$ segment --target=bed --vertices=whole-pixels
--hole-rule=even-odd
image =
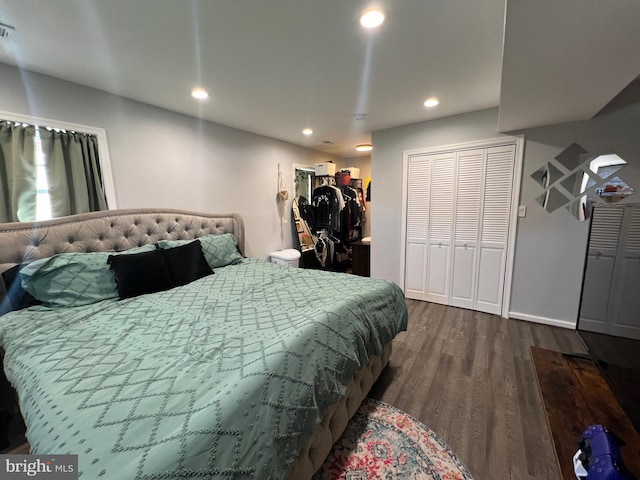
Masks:
[[[245,243],[243,219],[237,214],[207,214],[175,210],[131,209],[90,213],[43,222],[0,225],[0,274],[40,259],[21,270],[22,285],[46,277],[44,295],[52,295],[43,303],[7,313],[0,317],[0,343],[4,351],[4,372],[17,392],[32,454],[78,454],[81,478],[241,478],[309,479],[322,463],[389,359],[393,336],[406,328],[407,314],[402,291],[391,282],[329,272],[295,269],[241,256]],[[81,301],[91,289],[105,286],[83,273],[57,291],[47,269],[29,267],[44,264],[63,277],[69,270],[50,267],[60,260],[71,263],[118,252],[125,255],[185,245],[197,239],[213,273],[181,286],[123,299],[114,296]],[[0,282],[0,298],[8,297],[4,282]]]

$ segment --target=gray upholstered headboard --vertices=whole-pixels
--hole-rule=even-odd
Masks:
[[[40,222],[8,223],[0,224],[0,273],[21,262],[28,262],[65,252],[120,251],[165,239],[191,239],[210,234],[232,233],[236,238],[240,251],[244,254],[244,224],[241,216],[237,214],[210,214],[168,209],[121,209],[81,214]],[[0,281],[0,299],[5,295],[4,283]]]

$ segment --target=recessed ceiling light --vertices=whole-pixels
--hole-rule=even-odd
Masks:
[[[209,94],[208,93],[205,89],[200,87],[195,87],[191,92],[191,96],[196,99],[200,100],[204,100],[209,98]]]
[[[384,22],[385,16],[383,12],[379,10],[375,9],[368,9],[361,15],[360,19],[360,23],[363,27],[368,29],[375,28],[379,26]]]
[[[430,108],[437,106],[440,103],[438,99],[434,97],[431,97],[426,100],[425,99],[424,105],[425,107]]]
[[[302,132],[303,134],[308,136],[313,134],[313,130],[309,128],[305,128]]]
[[[372,145],[370,144],[360,144],[355,147],[357,151],[362,152],[371,151],[372,149]]]

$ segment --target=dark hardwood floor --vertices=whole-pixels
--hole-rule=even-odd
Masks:
[[[386,402],[408,413],[424,423],[444,439],[466,465],[476,480],[497,480],[520,479],[551,480],[560,477],[529,347],[534,346],[565,352],[586,352],[575,331],[520,321],[472,311],[407,299],[409,313],[409,328],[397,337],[389,364],[370,393],[370,397]]]

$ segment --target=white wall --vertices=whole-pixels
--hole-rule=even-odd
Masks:
[[[291,189],[293,164],[312,164],[331,160],[338,162],[340,158],[269,138],[193,118],[61,80],[0,64],[0,110],[106,129],[118,208],[159,207],[186,209],[207,212],[237,212],[244,217],[246,228],[246,254],[265,259],[270,251],[291,247],[290,199],[285,208],[286,224],[281,224],[276,202],[277,184],[277,164],[281,164],[287,187]]]
[[[510,312],[512,317],[571,327],[575,325],[578,310],[588,231],[588,224],[579,222],[563,208],[549,214],[534,201],[544,190],[530,178],[531,174],[575,141],[593,153],[616,153],[630,163],[618,174],[631,185],[640,191],[640,143],[637,139],[640,128],[640,105],[604,115],[593,120],[551,126],[524,131],[525,139],[525,146],[520,204],[527,206],[527,216],[518,220]],[[375,202],[372,221],[371,271],[373,276],[399,282],[401,260],[402,151],[447,145],[496,137],[498,110],[492,109],[380,131],[373,133],[372,177],[374,186],[372,196]],[[634,200],[640,202],[640,192]]]

